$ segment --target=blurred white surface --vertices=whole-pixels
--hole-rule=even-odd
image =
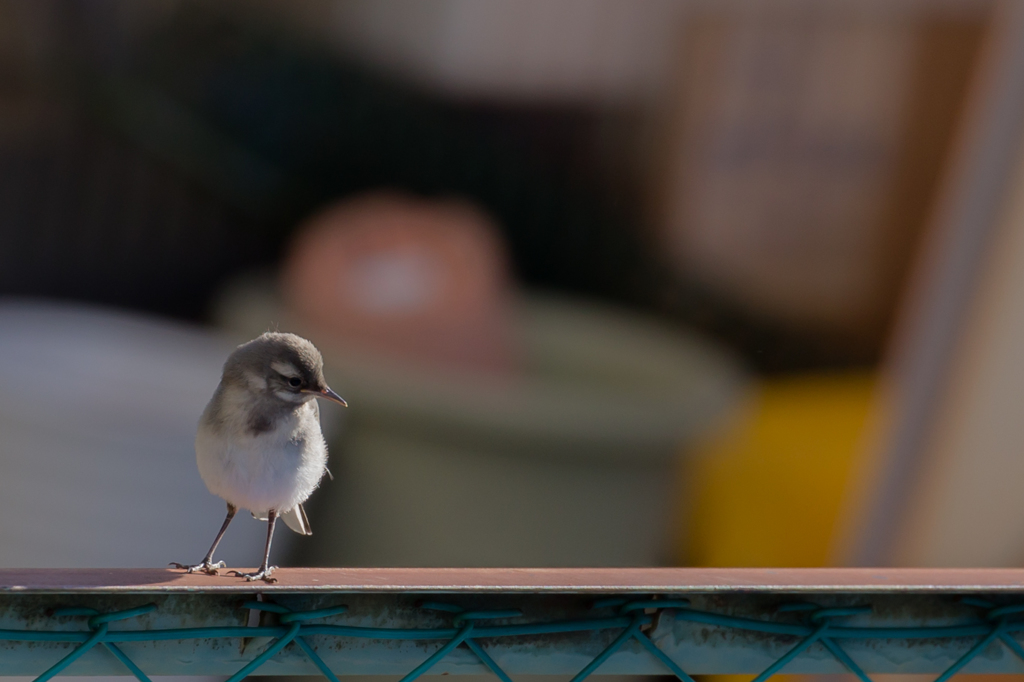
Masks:
[[[199,562],[224,518],[225,503],[208,492],[197,472],[193,444],[198,418],[218,383],[223,362],[232,348],[225,340],[196,328],[99,309],[49,303],[0,300],[0,493],[6,512],[0,519],[0,567],[163,567],[170,561]],[[216,554],[230,566],[254,566],[260,561],[266,526],[239,513]],[[290,538],[278,532],[273,559],[282,561]]]
[[[461,96],[558,102],[621,103],[652,97],[663,86],[688,5],[672,0],[507,0],[480,2],[476,0],[350,0],[336,3],[331,29],[341,46],[369,63],[415,78],[427,86]]]

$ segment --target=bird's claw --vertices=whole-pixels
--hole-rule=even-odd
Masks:
[[[169,565],[176,568],[185,570],[187,574],[198,573],[202,573],[213,576],[219,575],[219,569],[227,567],[223,561],[215,563],[211,563],[207,561],[203,561],[202,563],[194,565],[187,565],[172,561]]]
[[[234,576],[244,578],[250,582],[261,580],[268,583],[276,583],[278,579],[270,577],[273,572],[278,567],[274,566],[268,566],[270,567],[263,568],[253,573],[245,573],[238,571],[230,571]]]

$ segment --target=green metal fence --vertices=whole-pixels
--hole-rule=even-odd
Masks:
[[[753,672],[761,682],[779,672],[849,672],[866,681],[873,672],[934,672],[940,682],[961,671],[1024,672],[1024,572],[995,574],[960,572],[960,582],[884,580],[869,584],[838,580],[840,573],[814,572],[815,580],[751,583],[742,572],[720,571],[719,583],[693,581],[694,573],[682,569],[645,581],[643,571],[631,571],[633,585],[622,581],[598,585],[587,571],[565,572],[566,580],[529,582],[529,570],[513,585],[478,578],[474,581],[429,585],[382,579],[373,584],[321,582],[272,588],[192,582],[169,589],[166,584],[35,587],[8,583],[0,592],[0,674],[25,674],[32,665],[39,681],[64,674],[130,674],[147,681],[147,674],[228,674],[233,682],[253,674],[320,674],[335,682],[341,674],[404,674],[402,682],[409,682],[426,673],[492,673],[504,682],[513,674],[574,673],[573,682],[601,673],[671,674],[686,682],[692,673]]]

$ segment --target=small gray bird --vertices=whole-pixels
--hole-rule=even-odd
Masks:
[[[272,582],[269,558],[276,519],[280,517],[294,531],[307,536],[312,533],[302,505],[316,489],[326,470],[327,448],[321,432],[317,398],[326,398],[347,407],[346,401],[328,387],[323,375],[322,355],[311,342],[293,334],[269,332],[238,347],[226,360],[221,380],[200,420],[195,446],[199,471],[209,491],[227,501],[227,516],[204,560],[198,565],[170,564],[188,571],[216,575],[224,562],[213,563],[213,554],[239,507],[248,509],[255,518],[269,522],[263,563],[255,573],[232,572],[250,581],[261,580]]]

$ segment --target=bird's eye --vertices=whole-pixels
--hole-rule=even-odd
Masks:
[[[298,387],[302,384],[302,380],[298,377],[291,377],[288,381],[289,385],[293,387]]]

